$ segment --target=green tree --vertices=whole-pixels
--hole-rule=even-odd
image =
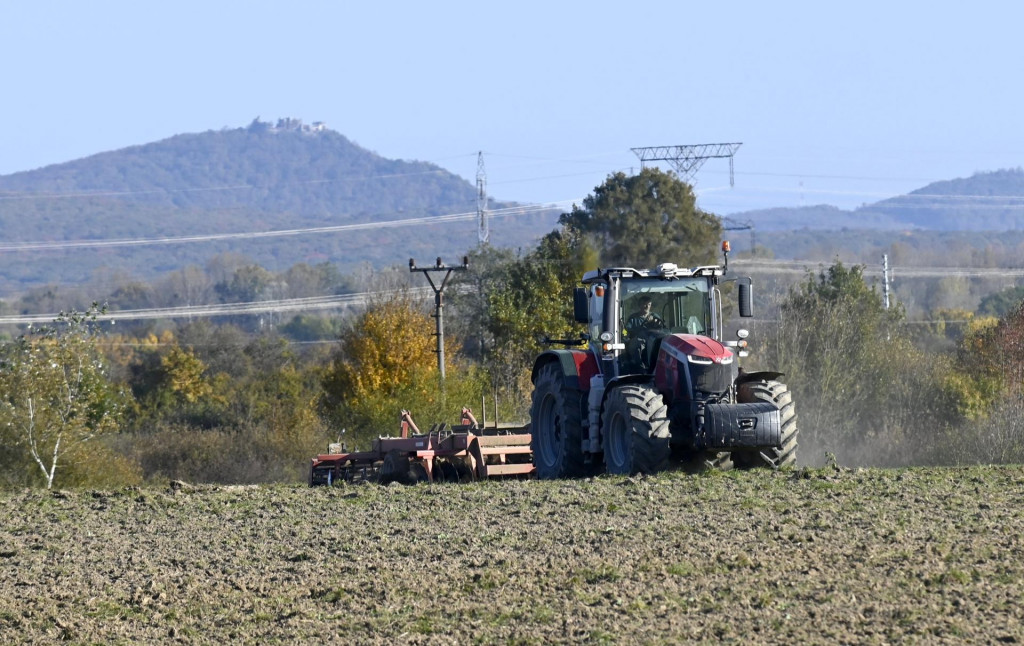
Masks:
[[[498,285],[489,292],[487,330],[491,344],[487,351],[486,363],[492,375],[501,381],[503,387],[511,389],[509,393],[524,402],[523,389],[528,393],[530,369],[537,354],[548,347],[541,341],[545,338],[576,338],[582,330],[573,317],[572,287],[579,284],[584,268],[596,266],[593,253],[585,243],[579,232],[570,225],[564,225],[559,229],[546,235],[534,251],[510,263]]]
[[[444,292],[447,304],[445,326],[465,341],[461,352],[468,357],[481,363],[494,342],[490,329],[490,294],[507,288],[510,280],[510,269],[518,258],[514,250],[494,247],[488,244],[482,244],[468,253],[469,271],[454,273],[452,279],[452,288]]]
[[[108,302],[112,309],[138,309],[153,307],[154,292],[152,286],[140,281],[132,281],[118,287],[109,297]]]
[[[287,323],[280,327],[280,331],[295,341],[306,342],[335,339],[340,333],[339,319],[330,316],[314,314],[297,314]]]
[[[780,306],[780,320],[766,335],[764,351],[756,356],[764,368],[784,372],[800,411],[803,454],[813,462],[822,462],[825,452],[835,453],[844,463],[893,465],[906,464],[929,452],[943,432],[959,419],[954,399],[944,384],[950,368],[941,358],[915,348],[903,324],[904,314],[899,306],[886,311],[880,292],[864,282],[862,266],[847,267],[838,262],[817,275],[809,274],[805,282],[792,290]]]
[[[237,268],[229,282],[215,284],[215,290],[224,302],[250,302],[258,300],[264,296],[270,287],[275,281],[274,275],[259,265],[252,264]]]
[[[116,365],[121,364],[134,398],[134,404],[129,424],[146,434],[158,423],[165,422],[208,428],[212,428],[230,421],[228,406],[233,399],[225,390],[230,381],[230,377],[212,371],[192,346],[178,344],[173,335],[166,332],[160,341],[154,336],[139,340],[130,355],[119,358],[117,354],[110,354]],[[234,355],[241,355],[240,348],[229,348]]]
[[[74,312],[61,315],[53,326],[30,332],[3,348],[0,366],[0,410],[4,423],[4,445],[22,450],[28,460],[36,465],[48,489],[52,487],[60,466],[84,455],[85,445],[115,430],[124,405],[118,391],[109,380],[96,343],[93,324],[100,309],[95,305],[84,313]]]
[[[614,266],[652,266],[664,262],[674,262],[687,267],[713,263],[722,231],[718,218],[697,208],[695,195],[691,186],[680,180],[673,173],[645,167],[636,175],[628,176],[620,172],[612,175],[589,196],[584,199],[582,207],[574,206],[571,212],[562,215],[560,222],[579,231],[593,248],[600,250],[602,264]]]
[[[303,263],[296,264],[280,275],[280,279],[284,287],[284,296],[288,298],[298,298],[340,293],[345,289],[345,280],[341,275],[336,266],[330,263],[324,262],[313,266]]]
[[[978,306],[978,314],[1002,317],[1008,314],[1018,307],[1024,300],[1024,285],[1013,286],[998,292],[990,294],[982,298]]]

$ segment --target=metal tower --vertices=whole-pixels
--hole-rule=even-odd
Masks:
[[[489,242],[489,229],[486,210],[487,206],[486,181],[486,175],[482,150],[478,154],[478,160],[476,180],[477,188],[478,240],[481,245]]]
[[[630,149],[640,158],[642,168],[647,161],[667,161],[671,163],[682,180],[689,182],[706,161],[713,158],[728,158],[730,169],[730,186],[734,186],[734,173],[733,158],[735,153],[742,144],[743,143],[724,143],[646,147],[634,148]]]

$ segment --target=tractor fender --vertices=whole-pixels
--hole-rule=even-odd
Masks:
[[[603,415],[604,405],[609,393],[619,386],[630,384],[646,384],[654,387],[654,381],[650,375],[640,374],[631,374],[613,378],[605,382],[603,392],[600,399],[597,409],[599,413]]]
[[[646,374],[632,374],[630,375],[625,375],[608,380],[605,384],[606,391],[614,387],[629,384],[648,384],[652,386],[655,384],[652,375]]]
[[[541,353],[535,361],[532,372],[531,381],[535,383],[540,370],[551,362],[559,364],[567,386],[582,392],[589,392],[591,378],[599,373],[599,367],[593,354],[589,351],[566,349],[553,349]]]
[[[747,373],[741,370],[734,382],[734,385],[739,386],[745,383],[759,381],[774,381],[785,374],[780,372],[766,371]]]
[[[651,375],[639,374],[633,374],[613,378],[603,384],[600,389],[592,389],[587,399],[587,431],[585,439],[585,450],[593,454],[600,453],[604,450],[605,438],[603,437],[601,421],[604,415],[605,405],[610,394],[623,385],[634,384],[641,384],[654,385]]]

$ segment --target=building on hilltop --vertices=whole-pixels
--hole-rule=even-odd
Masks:
[[[288,117],[278,119],[276,124],[260,121],[257,116],[248,127],[249,130],[254,131],[275,133],[286,132],[297,132],[311,134],[324,132],[328,129],[326,123],[321,121],[317,121],[310,124],[304,124],[302,120]]]
[[[283,118],[278,120],[276,126],[270,128],[270,132],[296,131],[294,132],[311,133],[322,132],[327,129],[326,124],[321,121],[314,122],[310,125],[304,124],[301,119],[289,118]]]

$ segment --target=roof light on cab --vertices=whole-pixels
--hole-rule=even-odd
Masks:
[[[656,268],[656,274],[664,278],[673,278],[678,274],[679,270],[678,266],[674,263],[661,263]]]

